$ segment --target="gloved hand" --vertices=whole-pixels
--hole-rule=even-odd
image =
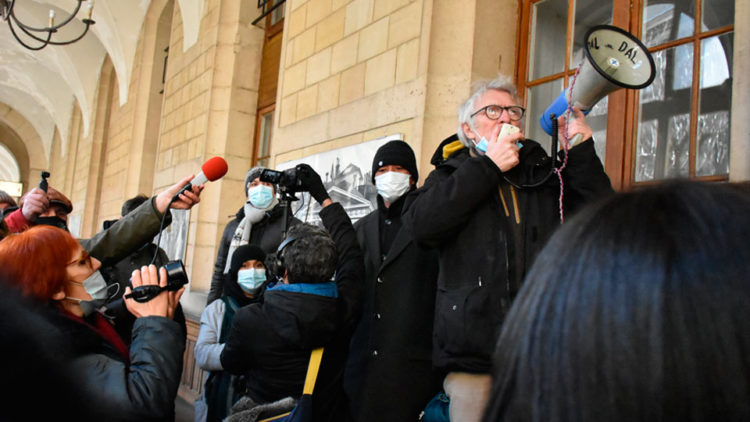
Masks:
[[[297,176],[301,183],[304,190],[308,191],[317,202],[321,204],[330,197],[326,190],[320,177],[314,169],[307,164],[302,164],[296,165]]]

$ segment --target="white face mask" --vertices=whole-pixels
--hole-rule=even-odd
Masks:
[[[82,284],[85,289],[91,296],[93,300],[106,299],[110,297],[109,292],[108,294],[109,287],[106,282],[99,270],[97,270],[84,280]],[[115,285],[118,287],[119,291],[119,285]],[[113,293],[116,294],[117,290]]]
[[[82,285],[86,291],[91,297],[91,301],[73,297],[66,297],[66,299],[79,303],[85,317],[89,315],[102,306],[119,291],[119,284],[107,285],[105,280],[98,269],[82,282],[69,281],[72,283]]]
[[[375,182],[378,193],[386,203],[393,203],[409,190],[410,186],[410,174],[391,171],[375,176]]]

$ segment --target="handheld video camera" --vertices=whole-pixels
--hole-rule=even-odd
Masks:
[[[260,181],[277,185],[280,191],[290,193],[298,192],[303,190],[302,181],[299,179],[296,168],[290,168],[290,169],[279,171],[268,169],[264,169],[259,177]]]
[[[46,171],[41,171],[41,179],[39,184],[39,188],[45,192],[49,191],[48,190],[48,183],[47,178],[51,177],[50,176],[50,173]]]
[[[157,285],[145,285],[134,288],[131,293],[125,296],[125,298],[131,298],[137,302],[144,303],[149,301],[160,294],[163,291],[176,291],[189,282],[184,266],[181,260],[170,261],[162,267],[166,269],[167,275],[167,284],[163,288]]]

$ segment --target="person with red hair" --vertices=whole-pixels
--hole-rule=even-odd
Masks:
[[[119,338],[111,324],[95,310],[108,296],[108,289],[99,271],[101,262],[90,256],[68,232],[57,227],[40,225],[17,234],[11,234],[0,243],[0,279],[20,290],[22,294],[45,305],[42,315],[61,333],[62,344],[53,344],[49,347],[60,349],[70,374],[81,388],[90,406],[87,410],[99,420],[144,420],[171,418],[180,377],[185,339],[179,324],[171,319],[184,289],[175,292],[163,291],[150,301],[140,303],[131,298],[124,299],[127,309],[137,318],[133,330],[130,348]],[[132,289],[148,285],[166,286],[168,276],[162,267],[158,275],[156,267],[152,265],[134,271],[131,278]],[[126,287],[125,294],[130,294],[131,287]]]

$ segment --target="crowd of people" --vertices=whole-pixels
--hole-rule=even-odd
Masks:
[[[458,110],[458,131],[440,143],[431,160],[434,167],[421,187],[414,150],[404,141],[385,142],[372,158],[372,182],[378,191],[376,210],[353,224],[340,204],[333,202],[318,174],[306,163],[296,166],[297,190],[308,192],[320,206],[321,228],[292,218],[279,201],[280,187],[262,179],[263,167],[249,169],[244,182],[245,203],[224,229],[194,351],[197,365],[207,372],[202,394],[195,404],[195,421],[254,421],[274,417],[298,421],[487,421],[750,420],[750,255],[750,196],[746,189],[727,184],[676,181],[616,195],[595,151],[592,132],[580,110],[574,108],[575,121],[558,120],[562,148],[550,156],[539,143],[523,136],[525,111],[509,78],[502,76],[479,84]],[[52,187],[32,189],[17,203],[1,193],[3,239],[0,243],[0,308],[8,374],[20,389],[7,394],[15,400],[7,412],[11,421],[74,412],[83,420],[172,420],[186,339],[185,322],[179,303],[184,287],[173,287],[163,266],[169,258],[151,242],[172,208],[190,208],[200,201],[201,186],[179,193],[190,180],[188,176],[153,198],[138,197],[124,205],[121,219],[110,222],[92,239],[74,239],[66,229],[72,202]],[[60,390],[50,401],[55,407],[33,408],[23,390],[36,387],[42,377],[41,393]],[[505,135],[504,124],[521,130]],[[581,142],[567,143],[578,134]]]

